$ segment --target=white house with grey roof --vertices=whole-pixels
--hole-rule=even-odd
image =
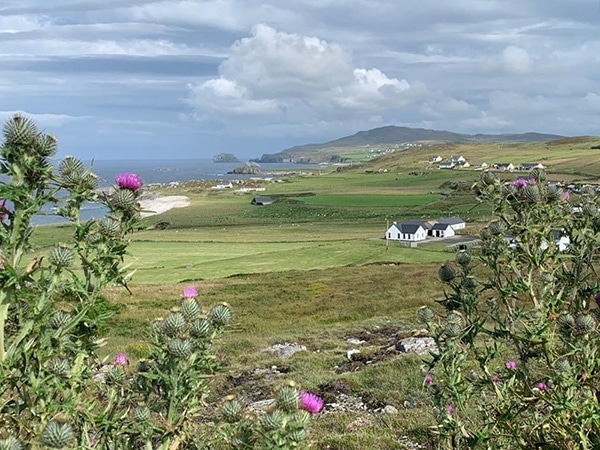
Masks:
[[[422,222],[393,222],[386,232],[386,239],[391,240],[408,241],[413,242],[426,240],[428,232],[427,226]]]
[[[465,221],[458,216],[451,216],[453,217],[443,218],[438,220],[437,223],[447,224],[450,225],[453,230],[463,229],[467,226],[466,225]]]
[[[436,237],[440,237],[442,238],[454,236],[455,234],[454,230],[451,225],[447,223],[437,222],[431,227],[430,232],[431,236]]]

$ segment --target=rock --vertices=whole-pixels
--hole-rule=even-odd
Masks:
[[[408,353],[425,354],[431,352],[438,353],[438,349],[433,338],[429,337],[409,337],[407,338],[401,339],[396,343],[395,348],[398,351],[404,353]]]
[[[392,415],[397,414],[398,414],[398,409],[391,405],[386,405],[382,410],[383,413]]]
[[[260,411],[264,411],[270,407],[275,404],[275,399],[268,399],[266,400],[256,401],[248,404],[247,407],[248,410],[253,412]]]
[[[367,417],[359,417],[359,418],[349,423],[346,427],[346,432],[353,433],[357,432],[365,428],[369,427],[373,425],[373,422]]]
[[[236,174],[259,174],[261,173],[260,166],[259,164],[251,162],[247,162],[244,166],[233,169],[233,173]]]
[[[349,338],[346,340],[349,344],[356,345],[361,345],[365,343],[367,341],[356,338]]]
[[[305,346],[294,343],[283,343],[281,344],[275,344],[269,347],[261,349],[261,351],[266,352],[274,352],[278,357],[283,358],[288,358],[292,356],[296,353],[300,351],[305,351],[307,350]]]
[[[236,157],[236,156],[231,153],[222,153],[218,154],[213,157],[213,162],[216,163],[237,163],[241,161]]]
[[[353,355],[362,353],[357,349],[349,349],[351,350],[347,350],[346,355],[348,360],[352,361],[353,359]]]

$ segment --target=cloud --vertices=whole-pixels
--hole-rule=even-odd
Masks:
[[[217,113],[221,121],[226,123],[239,116],[252,116],[251,124],[261,122],[265,125],[274,120],[293,125],[303,123],[336,121],[344,118],[351,119],[356,115],[368,117],[378,112],[400,107],[412,98],[411,85],[408,81],[388,76],[379,69],[354,67],[351,54],[339,45],[314,37],[280,32],[265,23],[253,27],[252,36],[237,40],[231,48],[231,54],[219,67],[219,77],[189,86],[190,92],[187,102],[194,108],[196,117],[203,118],[212,113]]]
[[[533,70],[533,62],[527,50],[510,44],[509,46],[505,47],[500,56],[496,59],[488,62],[486,67],[489,72],[493,72],[501,74],[514,75],[525,75],[530,74]]]
[[[70,123],[92,119],[90,116],[74,116],[62,114],[42,113],[33,113],[25,111],[0,111],[0,121],[5,122],[17,114],[23,115],[34,120],[40,128],[53,128],[62,126]]]

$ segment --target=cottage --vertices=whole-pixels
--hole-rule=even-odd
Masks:
[[[415,241],[421,241],[426,239],[428,232],[426,225],[422,222],[393,222],[392,226],[390,226],[386,232],[386,240]]]
[[[452,169],[454,168],[456,164],[453,162],[449,160],[445,160],[439,164],[439,168],[442,169]]]
[[[546,168],[543,164],[539,163],[523,163],[518,166],[518,170],[525,171],[529,171],[533,169],[544,169]]]
[[[265,205],[269,205],[273,203],[272,197],[268,196],[257,196],[252,199],[251,204],[256,205],[264,206]]]
[[[437,223],[440,224],[448,224],[454,230],[463,229],[467,226],[464,220],[457,216],[451,216],[453,217],[443,218],[438,220]]]
[[[462,165],[463,164],[467,161],[466,160],[463,156],[452,155],[449,160],[454,163]]]
[[[441,156],[437,155],[435,156],[430,156],[428,160],[429,163],[437,163],[442,161],[444,159]]]
[[[513,171],[515,170],[515,166],[511,163],[494,163],[492,167],[497,170],[502,171]]]
[[[446,223],[438,222],[432,226],[430,232],[431,236],[443,238],[448,237],[454,236],[455,234],[454,230],[450,224]]]

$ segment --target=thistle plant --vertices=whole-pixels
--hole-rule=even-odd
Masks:
[[[132,449],[163,450],[213,448],[217,418],[206,411],[211,378],[221,367],[212,345],[232,320],[231,308],[223,302],[205,310],[194,287],[184,289],[180,305],[153,322],[149,334],[150,353],[133,365],[125,353],[116,354],[110,366],[100,362],[96,352],[102,343],[101,333],[112,312],[101,292],[108,286],[116,284],[126,287],[131,274],[123,263],[131,233],[142,227],[138,199],[143,181],[134,173],[120,173],[110,190],[98,191],[95,175],[73,156],[59,161],[56,174],[49,158],[56,153],[56,138],[39,131],[34,122],[17,114],[3,127],[4,141],[0,148],[0,173],[8,180],[0,182],[0,371],[0,449],[17,450],[24,448]],[[268,448],[296,448],[305,437],[309,420],[305,409],[315,413],[322,407],[318,397],[305,393],[300,399],[295,389],[286,386],[278,396],[278,408],[256,422],[231,428],[232,435],[247,436],[250,443],[257,439]],[[35,231],[31,220],[49,204],[55,204],[56,214],[68,220],[73,232],[69,242],[59,242],[46,251],[34,250],[30,240]],[[102,203],[108,212],[104,218],[81,221],[81,206],[88,201]],[[91,376],[101,367],[106,370],[104,381]],[[234,446],[245,439],[233,437],[228,441]],[[232,415],[224,414],[232,424]]]
[[[323,408],[323,402],[321,398],[309,392],[298,390],[294,382],[290,382],[278,390],[274,404],[266,410],[259,413],[249,412],[234,396],[228,396],[222,405],[221,410],[224,424],[223,431],[229,448],[236,449],[245,449],[250,448],[266,450],[305,448],[305,440],[308,434],[311,414],[316,414]]]
[[[598,244],[600,240],[599,195],[589,188],[576,196],[547,183],[545,171],[534,169],[528,177],[502,183],[492,172],[485,172],[475,187],[477,198],[494,206],[495,219],[481,233],[481,246],[475,254],[459,252],[454,262],[441,266],[438,276],[444,287],[444,298],[439,301],[443,313],[424,306],[417,314],[438,344],[439,353],[430,355],[424,386],[434,398],[440,448],[505,448],[600,449],[600,283],[598,277]],[[557,245],[555,236],[567,237],[568,246]]]

